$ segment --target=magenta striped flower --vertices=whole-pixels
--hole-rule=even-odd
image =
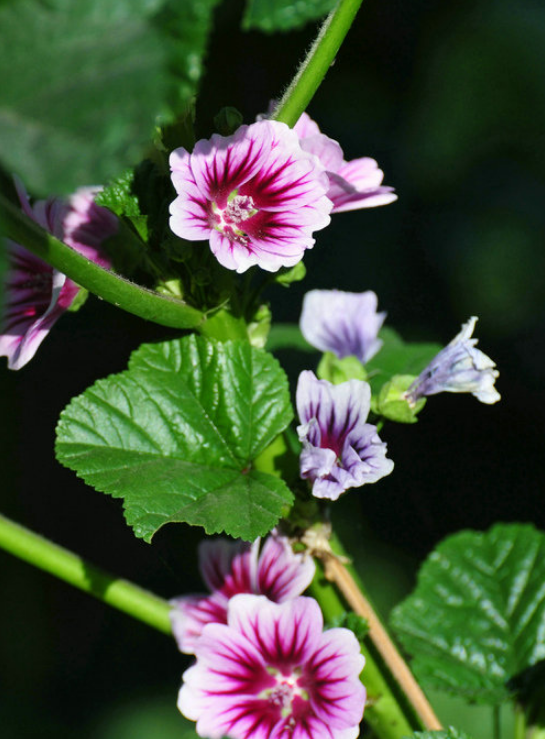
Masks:
[[[302,150],[297,135],[284,124],[271,121],[260,121],[249,126],[242,126],[232,136],[226,137],[214,134],[211,139],[198,141],[191,154],[182,147],[171,153],[172,180],[178,196],[170,206],[170,227],[175,234],[190,241],[209,240],[212,252],[224,267],[242,273],[255,264],[268,271],[293,266],[302,259],[303,252],[314,245],[313,232],[328,225],[331,203],[327,196],[328,180],[323,167],[316,157]]]
[[[74,282],[20,245],[7,239],[8,268],[6,277],[4,306],[0,334],[0,356],[8,357],[8,368],[16,370],[24,366],[33,356],[55,322],[73,303],[80,289]],[[117,219],[110,211],[97,205],[94,200],[97,188],[82,188],[67,200],[53,198],[37,201],[32,207],[22,185],[17,180],[16,185],[23,212],[42,227],[89,259],[103,266],[109,266],[109,261],[101,249],[102,242],[117,231]]]
[[[212,595],[200,594],[184,596],[172,600],[171,621],[174,634],[181,652],[194,653],[196,643],[207,623],[226,623],[229,599],[239,593],[265,594],[271,601],[282,602],[300,595],[309,585],[314,575],[315,566],[312,558],[304,553],[294,553],[287,538],[273,533],[266,540],[259,553],[260,539],[252,544],[221,539],[202,541],[199,548],[199,567],[204,580]]]
[[[300,476],[312,482],[312,492],[315,497],[336,500],[347,489],[374,482],[391,473],[394,463],[386,458],[387,446],[379,437],[375,426],[366,422],[370,407],[370,387],[365,381],[353,380],[336,385],[324,380],[318,380],[312,371],[305,371],[300,374],[296,394],[296,403],[301,424],[297,429],[303,448],[300,458]]]
[[[304,298],[300,326],[302,334],[310,344],[324,352],[329,351],[341,359],[351,355],[355,356],[365,365],[380,349],[383,343],[377,336],[386,316],[386,312],[377,313],[377,295],[372,291],[357,293],[334,290],[314,290],[307,293]]]
[[[359,677],[365,663],[358,643],[352,631],[339,627],[323,632],[323,618],[317,602],[313,598],[300,597],[282,604],[273,603],[263,596],[237,595],[230,601],[227,624],[210,624],[205,627],[196,648],[196,663],[184,673],[178,706],[183,715],[197,722],[197,734],[212,739],[227,736],[233,739],[356,739],[364,709],[366,694]]]
[[[359,158],[346,162],[343,151],[338,143],[321,132],[317,124],[304,112],[293,129],[299,137],[301,146],[304,150],[317,156],[325,167],[329,180],[328,196],[333,203],[332,213],[379,206],[391,203],[397,199],[392,187],[382,185],[384,174],[374,159],[366,157]]]

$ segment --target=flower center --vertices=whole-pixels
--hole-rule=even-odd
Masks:
[[[294,702],[309,701],[309,693],[299,685],[299,680],[301,673],[299,669],[294,669],[292,674],[288,676],[284,675],[275,668],[268,667],[268,672],[276,678],[276,685],[263,691],[260,697],[266,699],[272,707],[273,706],[279,710],[282,718],[286,718],[290,716],[294,713]]]
[[[236,189],[229,196],[226,207],[222,209],[215,203],[212,203],[213,219],[213,227],[225,234],[230,240],[245,244],[248,242],[248,236],[241,224],[253,216],[258,212],[252,197],[245,195],[239,195]]]

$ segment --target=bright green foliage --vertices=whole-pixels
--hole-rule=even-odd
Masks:
[[[379,352],[365,366],[372,389],[374,395],[378,395],[380,388],[395,375],[418,375],[441,349],[441,345],[434,343],[405,343],[396,331],[390,328],[383,328],[379,335],[384,343]]]
[[[269,351],[275,351],[281,349],[294,349],[307,352],[316,352],[316,349],[309,344],[304,338],[297,324],[290,324],[274,323],[271,327],[266,346]]]
[[[471,739],[469,735],[450,726],[447,730],[418,732],[413,733],[410,737],[405,737],[402,739]]]
[[[415,592],[393,611],[392,625],[408,652],[415,656],[412,665],[416,675],[426,686],[445,690],[479,702],[498,704],[510,695],[506,682],[545,658],[545,535],[529,525],[513,524],[498,524],[486,533],[465,531],[445,539],[422,565]]]
[[[0,156],[6,168],[20,175],[29,189],[40,195],[68,192],[81,185],[102,183],[138,160],[151,137],[157,115],[187,104],[202,72],[201,60],[214,1],[188,0],[171,3],[177,8],[171,28],[165,27],[164,16],[169,12],[170,0],[48,0],[17,0],[0,6],[0,23],[6,43],[0,48],[0,66],[5,70],[0,95]],[[176,39],[176,68],[172,63],[173,35]]]
[[[128,370],[100,381],[72,401],[62,414],[57,430],[57,458],[96,489],[123,499],[127,521],[137,536],[149,541],[159,528],[170,521],[203,526],[208,533],[224,532],[248,540],[267,533],[290,506],[294,497],[281,479],[253,469],[252,462],[290,422],[293,416],[285,374],[272,356],[242,341],[219,343],[194,336],[142,347],[131,355]]]
[[[299,0],[295,2],[291,0],[248,0],[243,20],[243,26],[244,30],[255,29],[267,32],[282,31],[288,31],[302,26],[310,21],[318,19],[327,14],[336,5],[336,0]]]
[[[420,399],[413,408],[405,399],[404,394],[408,389],[416,377],[412,375],[394,375],[394,377],[383,385],[380,390],[378,396],[374,396],[372,400],[372,408],[373,412],[389,420],[400,423],[414,423],[418,420],[417,415],[424,406],[426,402],[425,398]]]
[[[366,380],[367,376],[364,367],[358,359],[354,356],[350,356],[340,359],[334,354],[330,352],[325,352],[322,357],[317,369],[317,373],[318,378],[326,380],[334,384],[339,384],[352,379],[362,380]]]

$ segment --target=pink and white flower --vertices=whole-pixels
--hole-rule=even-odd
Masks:
[[[364,381],[352,380],[336,385],[324,380],[318,380],[312,371],[305,371],[300,374],[296,394],[296,404],[301,424],[297,430],[303,448],[300,458],[300,476],[312,482],[312,493],[315,497],[335,500],[348,489],[375,482],[392,472],[394,463],[386,457],[387,448],[378,435],[376,426],[366,422],[370,407],[370,386]]]
[[[170,227],[175,234],[190,241],[209,240],[212,252],[224,267],[243,273],[254,264],[273,273],[281,267],[290,267],[301,261],[305,249],[313,247],[312,233],[328,225],[331,202],[326,195],[329,184],[324,168],[317,158],[301,148],[297,135],[284,124],[272,121],[260,121],[249,126],[242,126],[232,136],[226,137],[214,134],[211,139],[198,141],[191,154],[182,147],[172,152],[170,159],[173,183],[178,196],[170,206]]]
[[[329,180],[328,196],[333,203],[332,213],[379,206],[391,203],[397,199],[392,187],[382,185],[384,174],[374,159],[367,157],[358,158],[347,162],[341,147],[336,141],[323,134],[314,120],[304,112],[293,129],[300,138],[301,147],[306,151],[317,156],[325,167]]]
[[[205,625],[209,623],[227,623],[227,609],[230,598],[239,593],[263,594],[272,601],[283,602],[300,595],[311,583],[316,568],[313,559],[305,553],[294,553],[287,538],[273,533],[266,540],[260,552],[260,539],[252,543],[231,541],[226,539],[204,540],[199,546],[199,565],[202,576],[212,595],[200,594],[183,596],[172,600],[171,621],[174,635],[182,652],[192,654]]]
[[[8,357],[8,367],[15,370],[20,369],[31,359],[55,322],[73,303],[80,289],[74,282],[20,245],[7,239],[8,267],[5,288],[5,301],[0,332],[0,356]],[[117,231],[117,219],[111,212],[94,203],[97,188],[82,188],[66,200],[54,198],[37,201],[32,207],[23,186],[17,180],[16,185],[23,212],[49,232],[91,260],[105,267],[109,266],[109,261],[101,249],[102,242]]]
[[[227,624],[208,624],[196,647],[196,663],[184,673],[178,706],[183,715],[195,721],[198,735],[212,739],[227,736],[233,739],[356,739],[364,709],[366,693],[359,677],[365,663],[354,633],[342,627],[323,632],[323,618],[317,602],[313,598],[300,597],[282,604],[273,603],[263,596],[237,595],[229,603]]]
[[[355,293],[336,290],[313,290],[305,294],[300,322],[301,331],[308,343],[324,352],[328,351],[333,353],[339,358],[355,355],[364,365],[380,350],[383,342],[377,336],[386,316],[385,312],[377,312],[378,299],[373,291]]]

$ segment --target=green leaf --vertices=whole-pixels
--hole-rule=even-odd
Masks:
[[[304,338],[297,324],[287,324],[277,323],[272,325],[267,341],[266,347],[270,351],[276,351],[280,349],[295,349],[307,352],[316,352],[317,350],[309,344]]]
[[[390,328],[383,328],[378,335],[384,342],[380,351],[365,366],[373,394],[378,395],[381,387],[395,375],[418,375],[443,347],[439,344],[433,343],[405,343],[396,331]]]
[[[416,590],[392,613],[392,625],[408,652],[414,656],[413,667],[416,675],[426,686],[444,690],[480,702],[499,704],[511,694],[506,682],[545,658],[545,535],[529,525],[515,524],[498,524],[486,533],[467,531],[456,534],[443,541],[424,563],[420,571]]]
[[[170,521],[203,526],[208,533],[223,532],[249,540],[267,533],[290,506],[294,498],[283,480],[254,469],[252,462],[291,421],[292,413],[286,376],[274,358],[242,341],[219,343],[191,335],[178,340],[140,347],[131,357],[128,370],[100,381],[72,401],[62,414],[58,425],[56,450],[59,461],[73,470],[90,485],[117,498],[123,498],[126,518],[137,536],[149,541],[159,528]]]
[[[0,156],[6,168],[19,174],[29,189],[43,195],[71,191],[80,185],[103,183],[140,159],[152,136],[158,114],[171,115],[190,102],[202,73],[202,57],[209,28],[211,12],[216,0],[89,0],[20,0],[0,5],[0,21],[4,42],[0,47],[0,68],[4,69],[0,99]]]
[[[447,730],[433,731],[415,732],[408,737],[403,737],[403,739],[472,739],[469,735],[462,731],[457,730],[453,727],[449,727]]]
[[[298,28],[309,22],[320,18],[328,13],[336,5],[336,0],[299,0],[295,2],[291,0],[247,0],[247,3],[242,25],[244,30],[256,29],[267,32],[286,31]]]

